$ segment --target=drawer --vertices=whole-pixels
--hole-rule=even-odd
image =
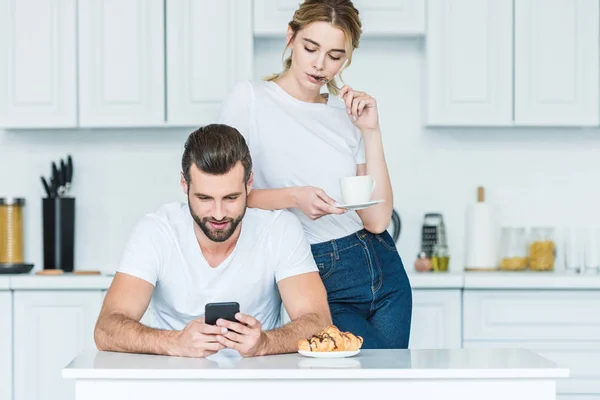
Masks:
[[[600,396],[600,342],[549,342],[545,343],[535,342],[502,342],[464,341],[464,348],[526,348],[550,360],[563,367],[569,368],[570,372],[569,378],[557,380],[557,393],[578,395],[591,394],[596,394]]]
[[[464,294],[463,331],[465,340],[504,340],[508,339],[519,340],[587,340],[594,341],[600,338],[600,291],[548,291],[506,290],[490,291],[466,290]]]

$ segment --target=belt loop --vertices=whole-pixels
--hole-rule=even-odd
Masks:
[[[331,242],[333,253],[334,256],[336,261],[340,259],[336,242],[336,240],[332,240]]]

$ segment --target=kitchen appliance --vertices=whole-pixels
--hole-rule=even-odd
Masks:
[[[24,245],[23,222],[23,214],[25,203],[25,198],[0,198],[0,273],[27,273],[33,268],[33,264],[24,262]]]
[[[398,213],[394,208],[392,211],[391,225],[392,231],[391,235],[395,244],[398,240],[401,232],[401,219]]]
[[[421,239],[421,249],[417,257],[415,268],[419,271],[425,271],[432,270],[436,272],[443,272],[448,271],[449,265],[449,251],[447,243],[445,226],[442,214],[438,213],[426,213],[423,220]]]

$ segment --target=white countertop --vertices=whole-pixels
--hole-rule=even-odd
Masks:
[[[523,349],[444,349],[440,350],[363,350],[358,355],[349,358],[321,359],[305,357],[296,353],[252,358],[226,357],[213,356],[209,359],[201,359],[94,351],[88,350],[76,357],[62,372],[63,378],[78,379],[157,379],[170,380],[193,379],[397,379],[429,379],[452,378],[465,379],[524,378],[564,378],[569,376],[569,369],[561,367],[531,351]]]
[[[429,273],[409,272],[408,275],[412,289],[462,289],[464,282],[464,273],[454,273],[450,272],[446,273]]]
[[[589,273],[579,274],[560,272],[514,272],[500,271],[478,272],[457,272],[439,273],[410,271],[408,275],[413,289],[456,290],[460,289],[475,290],[485,289],[492,290],[537,290],[600,290],[600,274],[593,274]],[[75,275],[67,274],[56,276],[42,276],[31,274],[14,274],[0,275],[0,290],[107,290],[113,279],[113,274],[99,275]]]
[[[492,272],[468,272],[464,274],[464,289],[504,289],[508,290],[517,289],[533,289],[546,290],[555,289],[568,290],[572,289],[577,290],[585,290],[600,289],[600,274],[580,274],[560,272],[540,272],[524,271],[520,272],[500,271]]]
[[[36,275],[32,273],[26,274],[12,274],[0,275],[0,289],[11,290],[107,290],[111,283],[114,276],[111,275],[75,275],[66,273],[62,275],[50,276]]]
[[[10,279],[8,276],[4,275],[0,275],[0,290],[10,290]]]

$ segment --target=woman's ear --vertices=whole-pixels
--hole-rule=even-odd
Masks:
[[[290,26],[288,25],[287,29],[286,38],[286,44],[288,47],[291,46],[292,42],[291,44],[294,34],[294,33]]]

